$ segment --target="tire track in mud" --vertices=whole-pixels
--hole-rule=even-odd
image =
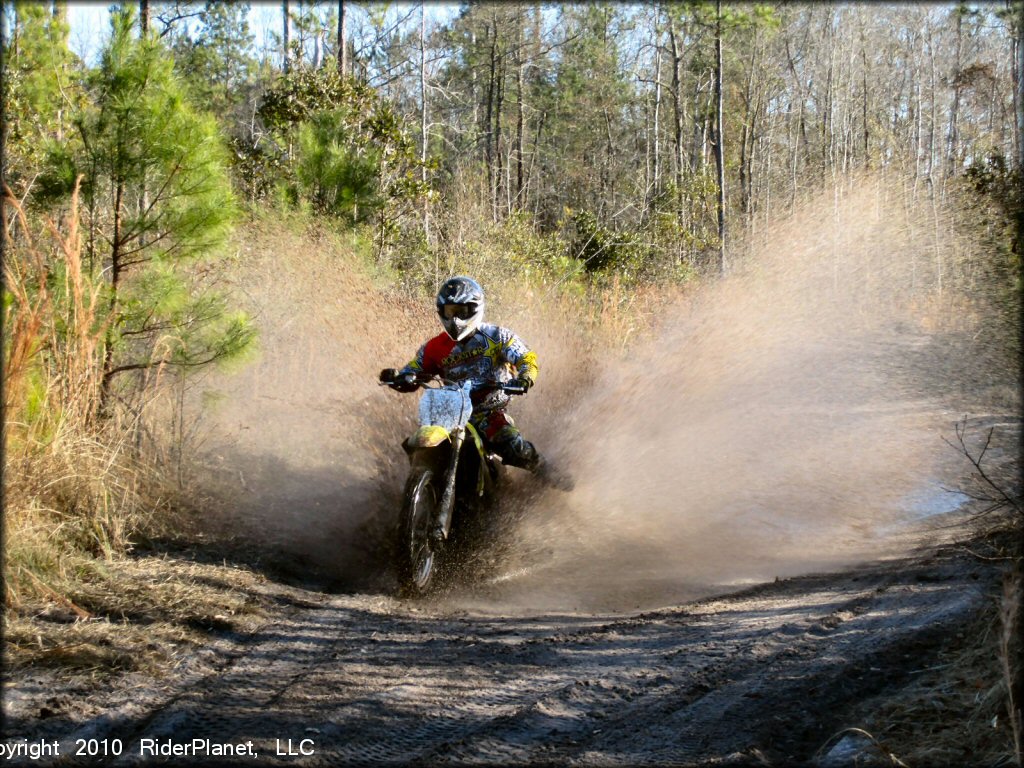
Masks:
[[[144,717],[134,712],[92,723],[93,736],[124,739],[127,753],[110,765],[188,764],[188,759],[138,758],[139,738],[184,742],[203,737],[217,743],[253,741],[260,758],[235,757],[238,765],[435,765],[439,764],[684,765],[717,761],[745,763],[761,755],[782,763],[803,762],[842,724],[843,708],[899,682],[916,666],[925,667],[951,629],[968,622],[994,589],[996,575],[979,570],[961,554],[948,553],[930,560],[894,561],[840,574],[799,577],[722,597],[630,616],[549,614],[511,617],[466,613],[442,602],[414,605],[379,596],[351,595],[330,598],[267,627],[229,656],[220,669],[185,685]],[[315,744],[312,755],[276,755],[277,740],[297,745],[305,738]]]

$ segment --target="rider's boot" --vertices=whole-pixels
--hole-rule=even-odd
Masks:
[[[541,460],[540,456],[533,444],[523,438],[521,433],[515,427],[505,427],[492,442],[492,448],[501,458],[505,465],[519,467],[534,472]]]
[[[524,468],[533,473],[543,484],[565,491],[572,491],[575,485],[573,479],[563,471],[554,466],[540,455],[533,444],[523,438],[519,431],[508,430],[504,440],[500,439],[494,443],[495,450],[501,457],[504,464]]]
[[[544,484],[562,491],[569,492],[575,488],[575,482],[573,478],[563,470],[541,457],[534,472],[535,476]]]

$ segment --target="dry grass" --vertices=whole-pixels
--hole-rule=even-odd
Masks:
[[[97,363],[109,318],[100,308],[101,287],[98,281],[84,269],[78,215],[78,191],[76,186],[63,234],[53,222],[47,219],[41,232],[35,232],[18,201],[6,189],[4,227],[8,226],[6,212],[11,209],[19,226],[17,232],[4,232],[10,249],[4,262],[5,285],[13,301],[5,307],[4,391],[7,435],[32,440],[61,423],[85,426],[93,423],[101,379]],[[11,421],[12,417],[29,417],[23,421]]]
[[[159,673],[192,648],[207,641],[210,630],[244,632],[253,630],[265,615],[257,591],[261,579],[247,570],[186,562],[164,557],[148,557],[139,559],[119,559],[106,562],[82,558],[75,561],[75,572],[59,585],[61,592],[24,602],[19,611],[9,611],[5,625],[6,660],[13,669],[26,666],[53,667],[97,674],[132,671]]]
[[[848,721],[859,723],[909,766],[938,765],[1007,765],[1012,751],[1005,707],[1005,687],[997,651],[1000,626],[995,616],[990,613],[958,631],[950,638],[929,667],[918,671],[904,687],[861,703]]]
[[[61,595],[53,582],[66,579],[65,556],[73,552],[108,558],[128,545],[131,533],[153,507],[140,496],[146,473],[126,448],[125,437],[106,428],[96,418],[101,369],[102,342],[107,323],[100,310],[100,282],[84,271],[77,220],[77,192],[63,233],[50,221],[36,233],[17,201],[7,194],[5,209],[13,209],[20,229],[6,233],[9,247],[5,264],[5,284],[12,299],[5,307],[4,329],[5,547],[5,605],[16,608],[27,598]]]
[[[11,300],[4,307],[4,613],[8,659],[14,663],[42,663],[81,668],[136,668],[161,654],[148,646],[152,626],[183,626],[192,622],[197,632],[211,597],[198,594],[189,577],[142,573],[126,556],[140,531],[157,532],[175,525],[174,499],[156,466],[141,454],[125,426],[97,416],[107,318],[101,276],[84,265],[78,227],[77,194],[63,226],[31,220],[9,194],[5,199],[5,213],[13,212],[17,228],[6,233],[9,245],[4,264],[6,286]],[[232,614],[239,609],[229,600],[222,609]]]

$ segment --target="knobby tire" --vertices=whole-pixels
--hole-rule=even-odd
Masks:
[[[427,593],[435,582],[440,562],[440,552],[430,538],[430,532],[440,500],[431,469],[417,468],[411,472],[406,484],[399,534],[397,566],[400,590],[405,596],[418,597]]]

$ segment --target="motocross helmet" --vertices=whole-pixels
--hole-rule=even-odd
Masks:
[[[484,296],[482,288],[475,280],[464,276],[457,276],[449,279],[441,286],[436,298],[437,309],[442,325],[449,336],[456,341],[463,341],[474,334],[482,322],[484,310]]]

